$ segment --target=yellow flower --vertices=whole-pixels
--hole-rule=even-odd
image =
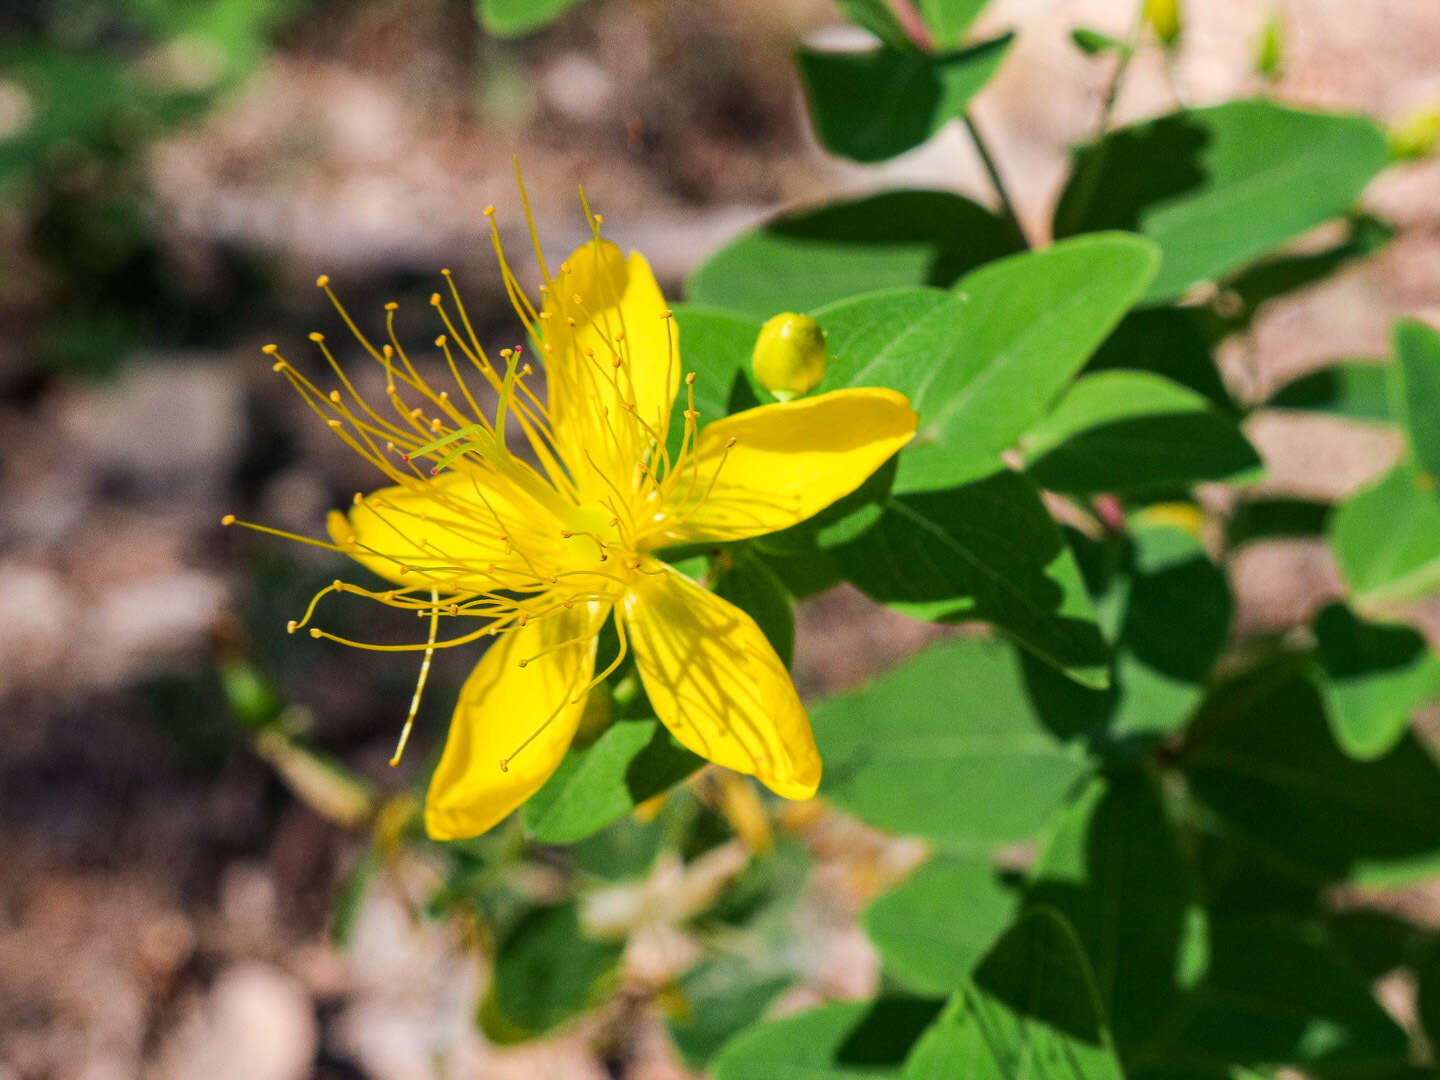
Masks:
[[[751,617],[654,557],[662,547],[735,541],[791,526],[852,491],[911,438],[918,420],[903,396],[887,389],[851,389],[753,409],[699,426],[690,375],[682,375],[677,328],[645,259],[600,238],[598,215],[590,218],[595,237],[552,272],[537,247],[543,301],[536,309],[507,263],[488,209],[504,282],[547,377],[544,398],[533,389],[528,350],[502,350],[496,366],[481,347],[447,270],[454,313],[438,293],[431,298],[448,332],[436,341],[455,386],[439,391],[423,378],[387,323],[389,344],[374,346],[335,301],[344,321],[384,372],[391,417],[367,404],[319,335],[314,335],[339,382],[324,392],[267,346],[282,371],[338,435],[394,482],[329,517],[332,544],[396,586],[379,592],[336,581],[312,601],[303,627],[326,592],[359,593],[428,618],[429,641],[416,645],[360,647],[425,651],[421,686],[432,650],[496,636],[462,688],[444,752],[430,784],[424,818],[432,837],[470,837],[495,825],[534,793],[558,766],[579,724],[588,695],[630,652],[655,712],[682,745],[720,765],[751,774],[782,796],[800,800],[815,794],[822,768],[807,716],[784,666]],[[597,635],[613,612],[621,653],[604,671],[595,671]],[[672,402],[684,388],[683,439],[676,453],[667,448]],[[442,621],[483,619],[481,628],[437,641]],[[478,375],[483,388],[472,393],[461,366]],[[497,402],[488,414],[476,399],[481,392]],[[312,636],[346,641],[313,627]]]

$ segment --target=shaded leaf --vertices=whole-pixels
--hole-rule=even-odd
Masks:
[[[1341,878],[1397,885],[1435,871],[1440,864],[1440,771],[1432,754],[1408,733],[1384,757],[1364,763],[1347,756],[1332,742],[1319,689],[1294,666],[1278,663],[1227,685],[1213,696],[1191,728],[1188,746],[1181,762],[1192,793],[1225,823],[1288,873],[1318,880]]]
[[[497,951],[492,988],[481,1010],[481,1020],[487,1035],[498,1041],[515,1041],[543,1033],[593,1005],[620,961],[624,943],[596,941],[583,935],[579,923],[577,906],[574,902],[534,909],[514,927]]]
[[[1330,604],[1317,614],[1314,624],[1318,659],[1324,674],[1321,685],[1327,712],[1338,744],[1351,756],[1368,761],[1390,751],[1405,731],[1411,714],[1420,706],[1440,696],[1440,659],[1434,656],[1423,637],[1408,626],[1363,621],[1342,604]]]
[[[1440,333],[1418,320],[1402,320],[1396,323],[1393,334],[1396,362],[1389,371],[1393,379],[1392,406],[1405,431],[1413,459],[1420,470],[1430,478],[1432,485],[1435,477],[1440,476]]]
[[[1330,504],[1297,498],[1245,498],[1237,502],[1225,524],[1226,532],[1226,546],[1232,549],[1256,540],[1291,537],[1316,537],[1324,534],[1331,511]]]
[[[960,51],[931,54],[888,46],[860,53],[799,49],[796,59],[819,140],[830,152],[862,162],[876,162],[895,156],[926,141],[944,124],[962,114],[971,98],[991,79],[1006,55],[1013,35],[1006,35]]]
[[[1146,296],[1152,302],[1176,298],[1199,282],[1221,278],[1319,224],[1350,211],[1365,185],[1390,161],[1383,132],[1367,118],[1288,109],[1265,99],[1181,111],[1113,132],[1074,151],[1074,168],[1055,212],[1054,234],[1061,237],[1103,229],[1128,229],[1148,236],[1161,246],[1165,259]]]
[[[724,1047],[711,1066],[715,1080],[838,1080],[872,1080],[901,1077],[906,1053],[943,1007],[943,1002],[906,998],[881,998],[872,1002],[831,1004],[781,1020],[764,1023],[741,1033]]]
[[[556,19],[567,9],[581,0],[476,0],[482,25],[488,33],[501,37],[514,37],[537,31]]]
[[[1331,520],[1330,541],[1354,602],[1361,607],[1401,603],[1424,596],[1440,585],[1440,502],[1433,493],[1433,480],[1410,461],[1404,461],[1376,482],[1342,501]]]
[[[1347,361],[1304,374],[1280,387],[1265,404],[1267,408],[1321,412],[1361,421],[1389,422],[1395,419],[1388,398],[1386,369],[1380,361]]]
[[[1084,376],[1064,392],[1051,413],[1030,429],[1023,442],[1027,457],[1026,472],[1044,488],[1071,493],[1167,491],[1200,482],[1233,479],[1260,469],[1260,458],[1233,420],[1213,410],[1204,396],[1161,377],[1145,372],[1113,371]]]
[[[1116,369],[1149,371],[1170,379],[1199,393],[1223,410],[1233,410],[1233,403],[1222,381],[1197,312],[1191,308],[1163,306],[1130,311],[1085,365],[1088,372]]]
[[[1189,896],[1189,869],[1154,782],[1141,773],[1096,778],[1066,812],[1038,858],[1026,902],[1044,904],[1062,912],[1073,925],[1094,972],[1103,1012],[1111,1018],[1116,1043],[1128,1058],[1152,1039],[1183,990],[1177,983]]]
[[[1012,918],[1017,899],[989,863],[937,860],[920,868],[908,881],[874,901],[864,913],[863,927],[880,952],[886,972],[920,993],[944,993],[965,987],[973,967]]]
[[[772,569],[743,544],[729,548],[723,561],[724,566],[712,586],[712,591],[745,611],[755,620],[787,668],[793,657],[795,630],[793,606],[788,591]]]
[[[862,689],[825,699],[812,708],[815,730],[826,765],[823,793],[840,807],[881,828],[918,835],[977,850],[1032,837],[1042,828],[1086,767],[1082,755],[1057,743],[1034,715],[1024,694],[1015,653],[999,643],[981,640],[958,640],[935,646]]]
[[[734,309],[763,319],[783,310],[805,311],[861,293],[898,286],[948,286],[972,269],[1024,249],[1024,241],[1006,219],[968,199],[948,192],[901,189],[782,215],[738,237],[709,257],[689,279],[686,293],[700,303]],[[682,350],[688,362],[688,346],[682,321]]]

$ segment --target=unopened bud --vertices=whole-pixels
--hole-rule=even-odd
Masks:
[[[1277,10],[1267,20],[1262,30],[1256,54],[1256,70],[1266,81],[1274,82],[1281,76],[1284,60],[1285,38],[1285,26],[1280,14]]]
[[[820,383],[826,372],[826,351],[824,331],[812,317],[794,313],[783,313],[773,317],[764,324],[757,338],[752,360],[753,371],[758,381],[779,400],[786,401],[806,393]]]
[[[1418,160],[1430,156],[1440,144],[1440,107],[1430,106],[1408,114],[1388,130],[1389,148],[1396,159],[1404,161]]]
[[[1178,42],[1182,32],[1182,18],[1179,0],[1145,0],[1143,15],[1145,22],[1149,24],[1159,40],[1167,49],[1173,48]]]

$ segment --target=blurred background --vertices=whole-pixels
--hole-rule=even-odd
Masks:
[[[413,689],[413,667],[284,632],[311,594],[341,569],[330,554],[219,527],[225,512],[317,536],[326,510],[376,482],[270,370],[263,343],[304,356],[306,331],[342,329],[313,280],[327,272],[356,316],[381,326],[381,304],[397,300],[401,340],[428,341],[436,332],[427,300],[443,266],[454,270],[487,345],[517,341],[481,212],[491,202],[520,251],[511,157],[519,154],[546,248],[557,258],[586,237],[575,189],[582,182],[614,240],[647,253],[671,297],[704,254],[777,209],[903,183],[954,189],[993,203],[981,164],[958,128],[881,167],[830,159],[814,143],[789,55],[800,40],[853,38],[828,0],[587,0],[529,36],[487,34],[469,0],[8,0],[0,19],[0,1079],[154,1077],[677,1077],[687,1075],[652,1015],[621,1003],[551,1039],[498,1049],[473,1021],[487,978],[464,919],[423,917],[434,866],[398,843],[474,654],[441,653],[411,751],[398,770],[386,765]],[[1440,16],[1431,0],[1233,0],[1188,6],[1184,42],[1169,65],[1158,48],[1138,56],[1115,109],[1119,120],[1254,93],[1261,30],[1275,16],[1285,29],[1279,99],[1395,120],[1440,99]],[[1400,313],[1440,319],[1440,161],[1388,170],[1365,200],[1400,231],[1379,256],[1271,306],[1221,360],[1237,398],[1256,402],[1278,383],[1339,356],[1384,355],[1389,322]],[[1032,238],[1043,237],[1071,144],[1092,134],[1110,73],[1071,45],[1075,25],[1125,36],[1135,16],[1132,0],[994,0],[976,34],[1017,28],[1018,45],[974,107]],[[917,857],[911,848],[820,810],[793,824],[815,866],[800,902],[801,945],[811,956],[810,998],[868,993],[877,969],[854,912]],[[860,682],[937,633],[840,589],[800,607],[794,675],[808,695]],[[1379,474],[1398,454],[1398,436],[1321,419],[1260,414],[1247,424],[1276,492],[1330,499]],[[1302,621],[1340,589],[1319,540],[1253,544],[1235,564],[1239,633]],[[1406,895],[1410,917],[1440,927],[1440,889]],[[372,629],[385,613],[337,604],[333,630]]]

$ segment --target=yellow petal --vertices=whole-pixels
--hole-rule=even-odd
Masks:
[[[655,712],[684,746],[721,766],[754,775],[779,795],[794,799],[811,798],[819,785],[821,764],[808,719],[789,674],[755,622],[746,613],[657,561],[648,558],[622,605],[636,664]]]
[[[410,487],[394,486],[371,492],[347,514],[332,510],[326,526],[334,542],[346,547],[352,557],[388,581],[409,587],[442,581],[447,589],[484,591],[495,588],[495,579],[481,573],[459,574],[452,567],[464,566],[478,571],[492,563],[503,570],[530,575],[530,564],[552,562],[561,549],[560,524],[545,510],[517,494],[477,488],[476,473],[455,469]],[[527,565],[520,553],[532,560]]]
[[[626,258],[615,244],[603,240],[587,243],[572,254],[552,284],[546,300],[547,365],[550,409],[568,464],[583,471],[584,450],[608,467],[616,463],[628,468],[644,449],[647,428],[662,439],[668,428],[671,403],[681,384],[678,333],[647,260],[637,251]],[[629,404],[642,424],[628,418]]]
[[[499,822],[538,790],[558,766],[572,739],[584,709],[584,700],[574,700],[593,675],[596,631],[605,611],[598,605],[573,608],[501,636],[476,666],[461,690],[442,757],[430,781],[425,810],[426,830],[436,840],[460,839],[477,835]],[[555,651],[544,653],[521,669],[519,662],[556,646]]]
[[[918,419],[904,395],[881,387],[837,390],[811,398],[757,407],[713,422],[700,431],[694,458],[680,466],[679,483],[672,489],[659,535],[649,541],[650,548],[667,544],[737,540],[786,528],[807,518],[859,487],[870,475],[912,438]]]

